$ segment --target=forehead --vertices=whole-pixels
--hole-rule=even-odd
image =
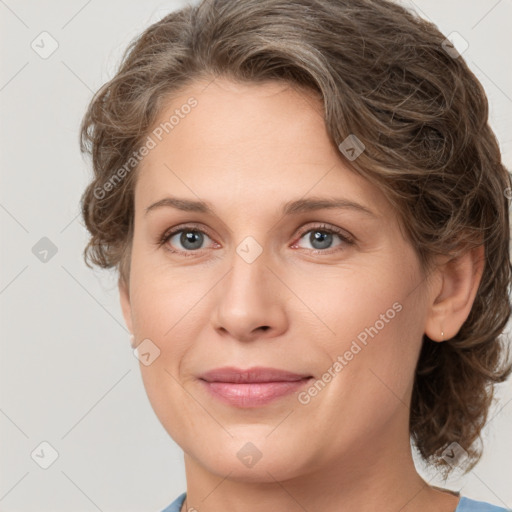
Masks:
[[[284,151],[291,147],[295,147],[295,153],[284,155],[281,160],[292,157],[299,150],[307,149],[299,145],[306,137],[309,141],[308,147],[316,146],[317,149],[329,150],[330,143],[325,130],[321,101],[310,91],[298,90],[285,83],[272,81],[261,84],[242,84],[219,78],[210,83],[196,83],[186,88],[172,98],[164,103],[153,129],[162,132],[156,151],[152,151],[151,157],[161,156],[159,149],[165,150],[196,149],[204,160],[210,151],[215,152],[216,158],[222,152],[226,158],[231,154],[243,155],[265,147],[268,151],[280,148]]]
[[[214,201],[224,201],[243,196],[245,204],[277,201],[282,202],[284,193],[292,197],[317,194],[356,196],[379,207],[386,208],[388,203],[378,189],[345,165],[335,144],[330,140],[323,117],[323,104],[315,93],[296,89],[282,82],[268,82],[261,84],[238,84],[225,79],[217,79],[210,83],[204,82],[191,85],[169,100],[161,110],[150,134],[156,144],[140,163],[136,195],[146,201],[159,199],[165,192],[177,193],[192,198],[207,197]]]

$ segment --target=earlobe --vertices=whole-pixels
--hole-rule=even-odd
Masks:
[[[425,334],[433,341],[441,342],[453,338],[458,332],[470,314],[483,273],[485,262],[485,254],[484,245],[479,245],[437,267],[442,279],[441,289],[437,288],[429,299],[429,308],[425,328]]]
[[[130,295],[128,287],[124,280],[120,277],[118,281],[118,286],[120,297],[120,302],[123,315],[126,324],[130,332],[133,333],[131,310]]]

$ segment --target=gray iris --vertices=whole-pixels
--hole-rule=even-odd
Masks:
[[[200,248],[203,242],[203,234],[199,232],[195,231],[186,231],[181,234],[180,238],[180,242],[184,248],[191,250],[195,250]]]
[[[324,249],[329,247],[332,243],[332,234],[320,231],[312,231],[310,235],[310,242],[313,248],[318,249]]]

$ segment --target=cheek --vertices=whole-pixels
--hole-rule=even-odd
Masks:
[[[141,372],[150,397],[159,395],[167,388],[173,388],[173,376],[181,380],[184,362],[208,319],[205,305],[207,301],[203,300],[212,286],[207,275],[200,276],[189,268],[171,269],[168,263],[156,264],[135,254],[132,261],[132,294],[131,301],[133,324],[137,342],[148,339],[157,347],[158,356],[148,367],[141,363]]]
[[[337,441],[340,451],[348,440],[370,439],[378,434],[392,419],[409,413],[408,405],[414,379],[414,372],[421,345],[421,334],[414,319],[416,311],[406,300],[404,304],[390,303],[396,307],[388,308],[388,299],[394,298],[393,294],[389,297],[383,297],[382,306],[369,300],[364,308],[354,310],[354,314],[341,314],[334,325],[337,335],[334,340],[323,344],[325,365],[315,383],[300,398],[300,402],[318,424],[329,425],[326,436]],[[388,320],[381,320],[380,313]]]
[[[374,264],[364,269],[332,269],[331,275],[326,274],[320,278],[294,282],[298,296],[306,297],[315,314],[309,312],[302,318],[311,318],[310,333],[317,347],[324,354],[325,367],[319,370],[329,383],[333,401],[348,402],[354,397],[359,401],[379,406],[379,400],[386,400],[387,395],[394,401],[392,390],[400,397],[406,396],[413,379],[415,367],[421,346],[424,306],[418,297],[419,287],[415,290],[420,276],[412,266],[407,272],[390,258],[378,265]]]
[[[335,267],[319,269],[319,272],[289,273],[284,278],[299,300],[291,299],[296,311],[289,311],[291,322],[301,323],[308,326],[316,332],[317,343],[322,346],[331,354],[338,350],[348,349],[352,340],[358,340],[362,346],[371,339],[385,338],[394,330],[411,314],[410,293],[413,281],[404,276],[403,272],[384,262],[371,262],[358,268],[354,267]]]
[[[149,337],[153,336],[162,341],[172,336],[179,327],[182,320],[186,320],[197,302],[208,290],[207,281],[199,276],[188,268],[172,268],[168,261],[159,254],[146,254],[141,250],[133,252],[132,261],[132,272],[131,281],[132,295],[131,299],[132,315],[134,322],[134,329],[138,330],[140,335]],[[163,252],[164,248],[157,250]]]
[[[141,360],[140,369],[143,382],[149,401],[159,420],[170,436],[183,442],[184,433],[191,425],[182,419],[184,410],[189,410],[191,406],[190,398],[185,389],[186,383],[182,381],[180,374],[183,363],[191,346],[191,340],[195,339],[194,327],[198,324],[194,321],[195,309],[191,307],[198,301],[192,287],[175,279],[167,279],[163,270],[154,268],[143,273],[134,272],[132,304],[132,315],[134,319],[134,332],[139,343],[143,340],[151,340],[150,350],[156,351],[157,355],[148,366]],[[188,414],[189,422],[193,414]]]

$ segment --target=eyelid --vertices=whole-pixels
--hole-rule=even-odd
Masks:
[[[296,246],[297,242],[307,233],[314,230],[323,231],[338,235],[343,242],[347,244],[352,245],[356,243],[356,238],[345,230],[329,224],[325,223],[315,223],[317,224],[312,226],[310,225],[305,227],[301,229],[294,242],[293,242],[292,246]],[[327,253],[329,249],[325,250],[315,250],[318,252]]]
[[[204,227],[204,225],[197,223],[185,223],[173,227],[163,232],[163,233],[159,238],[157,245],[161,246],[166,244],[172,236],[182,231],[197,231],[207,235],[212,241],[218,244],[207,228]],[[199,249],[195,251],[170,251],[173,252],[180,252],[195,253],[203,249]]]

